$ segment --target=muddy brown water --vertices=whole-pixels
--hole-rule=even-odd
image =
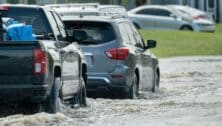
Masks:
[[[150,126],[205,126],[222,126],[222,56],[211,57],[180,57],[161,59],[160,64],[161,73],[160,92],[156,94],[145,91],[141,91],[138,99],[133,100],[125,99],[117,100],[99,98],[99,99],[88,99],[88,108],[72,109],[68,106],[62,106],[62,112],[55,114],[40,113],[29,115],[18,114],[0,118],[0,126],[74,126]]]

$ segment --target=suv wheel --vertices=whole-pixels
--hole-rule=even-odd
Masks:
[[[136,98],[138,95],[138,88],[139,90],[137,82],[138,80],[136,75],[134,72],[133,77],[133,79],[132,84],[129,90],[129,98],[132,99]]]
[[[188,26],[184,26],[180,28],[182,29],[180,30],[185,31],[193,31],[192,27]]]
[[[79,95],[79,102],[81,107],[86,107],[87,106],[86,97],[86,89],[84,80],[82,77],[81,81],[82,85]]]
[[[81,86],[78,93],[76,94],[74,94],[73,101],[74,102],[72,102],[74,107],[76,108],[81,107],[86,107],[87,106],[86,97],[86,91],[84,79],[81,79]]]
[[[156,93],[159,92],[159,77],[158,72],[155,72],[153,85],[152,92]]]
[[[51,93],[48,100],[48,105],[47,112],[55,113],[60,111],[61,102],[61,98],[59,96],[60,88],[61,84],[61,80],[60,77],[56,77],[54,80],[54,83],[52,88]]]

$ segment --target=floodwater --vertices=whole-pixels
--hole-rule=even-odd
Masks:
[[[31,115],[18,114],[0,118],[0,125],[7,126],[85,126],[149,126],[193,126],[222,126],[222,56],[212,57],[181,57],[161,59],[160,62],[161,75],[160,92],[156,94],[145,91],[141,91],[138,99],[133,100],[125,99],[127,100],[97,99],[88,99],[88,108],[72,109],[69,107],[63,105],[61,113],[53,114],[40,113]]]

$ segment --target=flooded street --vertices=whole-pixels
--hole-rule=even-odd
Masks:
[[[63,106],[61,113],[53,114],[40,113],[32,115],[20,115],[18,114],[0,118],[0,126],[62,126],[126,126],[179,126],[222,126],[222,56],[217,56],[215,57],[183,57],[160,59],[161,80],[160,85],[160,92],[156,94],[144,91],[141,91],[138,99],[132,100],[125,100],[99,99],[88,99],[88,108],[73,109]]]

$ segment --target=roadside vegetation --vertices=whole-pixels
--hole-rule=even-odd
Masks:
[[[145,40],[152,39],[157,40],[157,48],[152,49],[151,51],[160,57],[182,56],[188,56],[199,55],[197,56],[204,55],[222,55],[222,24],[217,24],[215,33],[192,32],[186,31],[168,31],[144,30],[140,30],[141,33],[144,39]]]

